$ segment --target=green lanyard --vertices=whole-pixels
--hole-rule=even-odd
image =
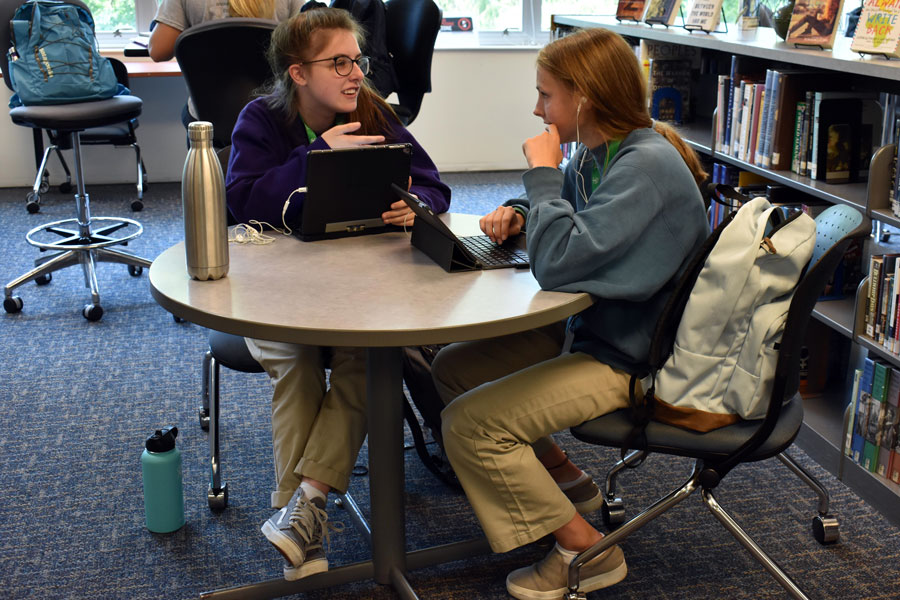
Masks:
[[[605,172],[608,166],[609,161],[615,156],[620,146],[621,140],[613,140],[608,143],[606,156],[602,174],[596,161],[595,160],[592,172],[592,193],[600,184],[602,176]]]
[[[304,122],[304,126],[306,131],[309,142],[311,145],[318,137],[314,131]],[[345,118],[338,116],[335,120],[334,125],[340,125],[346,122]]]

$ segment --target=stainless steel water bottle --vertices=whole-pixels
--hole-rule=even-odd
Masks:
[[[182,176],[182,194],[187,272],[192,278],[200,280],[219,279],[227,274],[229,265],[224,177],[221,166],[212,146],[213,128],[211,122],[197,121],[189,124],[188,131],[190,142]]]
[[[149,531],[160,533],[174,532],[185,524],[184,513],[181,452],[174,444],[178,432],[177,427],[165,427],[148,438],[145,443],[145,449],[141,455],[142,477],[144,493],[145,523]]]

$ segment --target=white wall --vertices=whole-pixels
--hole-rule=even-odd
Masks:
[[[540,131],[542,123],[531,114],[536,97],[534,71],[537,48],[490,48],[475,50],[449,49],[435,51],[432,74],[432,92],[425,97],[419,116],[410,128],[442,171],[524,169],[521,142]],[[151,182],[179,181],[186,152],[185,135],[179,116],[187,93],[181,77],[132,78],[131,90],[143,99],[144,105],[137,134]],[[35,173],[31,130],[12,124],[9,119],[0,119],[0,187],[31,186]],[[83,148],[87,187],[92,183],[132,183],[135,179],[132,150],[100,146]],[[51,158],[51,183],[56,184],[62,180],[62,171],[56,159]],[[65,152],[67,159],[72,167],[71,152]],[[8,101],[8,90],[1,100]]]

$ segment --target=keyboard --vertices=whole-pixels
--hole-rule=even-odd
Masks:
[[[502,245],[497,245],[486,235],[476,235],[472,236],[460,237],[460,240],[473,256],[486,267],[512,266],[517,267],[528,267],[529,259],[525,250],[520,248],[513,242],[509,240]]]

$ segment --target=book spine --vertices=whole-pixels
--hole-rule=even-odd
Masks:
[[[773,88],[773,81],[775,74],[773,70],[767,68],[763,96],[761,100],[760,114],[760,122],[753,162],[758,166],[764,166],[764,162],[762,157],[764,149],[763,133],[766,129],[769,117],[769,106],[771,103],[770,92]]]
[[[883,260],[883,255],[872,255],[870,259],[869,282],[866,317],[865,316],[866,330],[866,335],[873,340],[875,339],[875,323],[877,315],[878,287],[880,279],[881,267]]]
[[[800,147],[802,139],[802,128],[806,110],[806,106],[805,102],[799,102],[796,104],[795,117],[795,122],[792,153],[791,164],[791,171],[798,174],[800,173],[801,156]]]
[[[747,82],[743,88],[743,100],[740,121],[740,134],[738,150],[736,157],[742,160],[746,160],[746,156],[749,145],[749,134],[752,117],[753,104],[755,84],[751,82]]]
[[[818,159],[818,144],[820,135],[819,131],[820,117],[820,111],[822,96],[820,93],[816,93],[814,98],[813,105],[812,127],[811,134],[812,135],[810,160],[808,165],[810,178],[816,180],[818,173],[817,165]]]
[[[857,408],[860,380],[862,373],[862,369],[854,369],[853,383],[849,406],[847,428],[845,432],[845,438],[843,450],[845,456],[852,457],[852,442],[855,418]]]
[[[717,90],[717,108],[716,137],[716,146],[715,151],[721,153],[723,150],[725,139],[726,120],[728,111],[726,105],[728,94],[728,89],[730,86],[730,77],[727,75],[719,75],[717,81],[718,81]]]
[[[742,114],[744,91],[747,82],[742,80],[738,82],[735,88],[733,103],[732,129],[731,142],[729,150],[729,155],[736,157],[738,153],[740,138],[740,121]]]
[[[782,131],[781,119],[794,117],[792,111],[786,115],[782,105],[784,101],[785,89],[787,75],[779,72],[775,80],[775,84],[773,112],[773,116],[771,124],[771,138],[767,149],[766,168],[775,168],[779,166],[785,167],[781,163],[782,143],[780,131]],[[788,170],[791,165],[787,165]]]
[[[759,165],[759,158],[758,149],[761,138],[761,130],[764,114],[766,98],[766,91],[764,83],[759,85],[756,92],[756,98],[754,104],[754,118],[751,124],[752,129],[750,146],[747,161]]]
[[[779,105],[781,99],[779,95],[781,84],[782,74],[777,72],[773,72],[772,85],[772,89],[768,95],[767,106],[767,110],[768,116],[764,138],[764,146],[762,154],[762,166],[765,168],[771,168],[772,164],[773,145],[775,137],[775,132],[778,126],[778,120],[780,116]]]

